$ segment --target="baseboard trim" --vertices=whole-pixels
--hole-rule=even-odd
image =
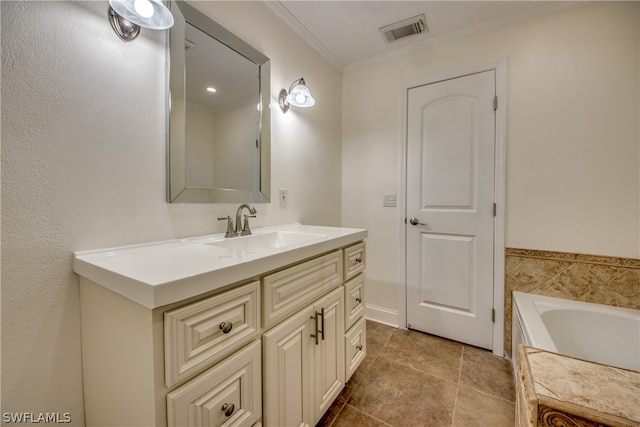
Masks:
[[[397,311],[391,310],[381,307],[373,305],[366,305],[365,310],[365,317],[369,320],[389,326],[397,328],[399,327],[399,315]]]

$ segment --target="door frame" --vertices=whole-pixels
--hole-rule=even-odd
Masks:
[[[407,116],[408,90],[415,87],[452,79],[486,71],[495,70],[496,82],[496,94],[498,98],[498,107],[496,111],[495,132],[495,148],[494,197],[496,205],[496,214],[494,220],[494,264],[493,301],[495,312],[495,320],[493,324],[493,354],[500,357],[504,356],[505,274],[505,207],[507,112],[507,59],[497,61],[450,71],[406,82],[402,86],[401,112],[402,116],[401,136],[400,195],[399,204],[401,208],[399,226],[400,246],[398,308],[398,320],[400,329],[407,329],[407,313],[406,228],[405,219],[407,215]]]

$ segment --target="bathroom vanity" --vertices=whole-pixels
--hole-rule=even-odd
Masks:
[[[203,425],[277,426],[315,425],[335,399],[366,354],[366,334],[364,312],[366,230],[292,224],[255,230],[253,235],[226,239],[219,235],[76,253],[73,260],[74,271],[80,275],[83,374],[86,425],[164,426]]]

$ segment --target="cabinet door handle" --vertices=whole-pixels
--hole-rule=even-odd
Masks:
[[[223,334],[226,334],[230,332],[233,326],[232,322],[221,322],[219,326],[220,329],[222,330]]]
[[[355,300],[357,303],[361,303],[362,302],[362,298],[360,297],[356,297]]]
[[[360,344],[356,346],[356,348],[358,351],[362,351],[363,347],[362,344]]]
[[[222,406],[221,410],[224,411],[225,416],[228,417],[232,415],[234,411],[235,408],[233,403],[224,403]]]
[[[315,315],[310,318],[314,319],[315,325],[315,334],[311,334],[310,336],[315,339],[315,345],[318,345],[320,337],[324,342],[325,338],[324,329],[325,328],[324,317],[324,308],[321,308],[320,312],[315,311]],[[318,318],[321,317],[321,328],[319,331],[318,324]]]
[[[314,334],[309,335],[313,338],[315,338],[315,345],[318,345],[319,341],[318,321],[319,312],[318,314],[317,310],[314,315],[309,318],[314,319],[315,327],[315,334]]]

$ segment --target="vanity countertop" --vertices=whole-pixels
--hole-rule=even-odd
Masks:
[[[361,241],[367,237],[367,230],[363,229],[302,225],[298,223],[255,229],[252,235],[225,239],[223,234],[212,235],[96,250],[76,252],[73,259],[73,269],[77,274],[149,308],[155,308],[182,300],[260,275],[271,270],[290,264]]]
[[[537,419],[537,425],[560,425],[553,422],[565,422],[561,425],[600,426],[640,426],[640,372],[631,371],[582,360],[534,348],[522,346],[518,349],[522,371],[518,375],[524,375],[524,389],[528,407],[535,411],[527,416],[532,420]]]

